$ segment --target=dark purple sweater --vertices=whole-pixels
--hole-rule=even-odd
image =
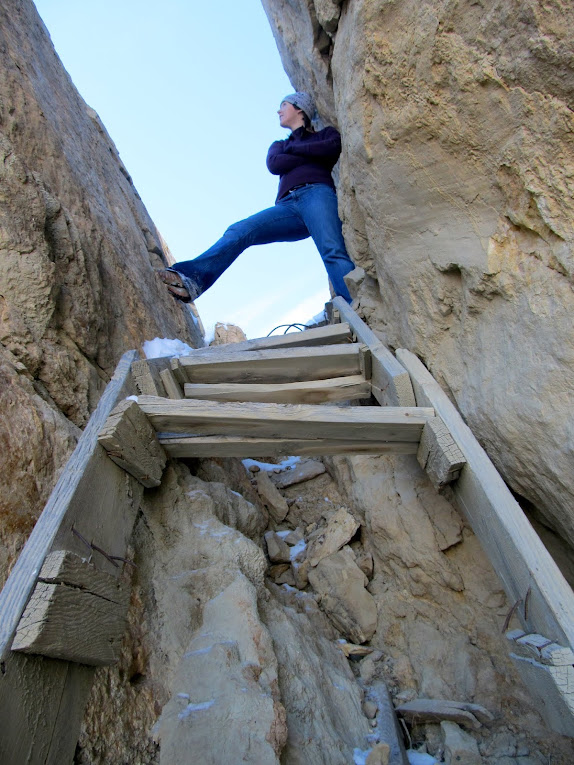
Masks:
[[[331,172],[338,159],[341,152],[341,140],[340,135],[334,127],[327,127],[315,133],[307,131],[302,127],[296,130],[285,140],[275,141],[269,149],[267,157],[267,167],[271,173],[280,176],[279,188],[276,202],[284,197],[293,187],[308,183],[323,183],[335,188]]]

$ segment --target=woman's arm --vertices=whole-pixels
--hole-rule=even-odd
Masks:
[[[271,146],[268,152],[266,163],[269,170],[272,174],[278,175],[282,175],[306,163],[304,158],[295,156],[292,154],[286,154],[284,150],[286,141],[276,141]]]
[[[341,136],[335,128],[329,127],[321,131],[324,135],[318,140],[309,139],[305,140],[295,140],[284,142],[278,142],[287,144],[283,150],[287,155],[301,157],[317,161],[326,160],[336,161],[341,153]]]

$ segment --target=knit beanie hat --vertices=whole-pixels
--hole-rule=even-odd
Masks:
[[[305,92],[296,92],[285,97],[281,100],[291,104],[304,112],[311,121],[313,120],[315,113],[315,105],[311,96]]]

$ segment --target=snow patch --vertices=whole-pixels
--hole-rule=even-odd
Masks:
[[[407,750],[406,754],[410,765],[436,765],[440,762],[436,758],[426,753],[418,752],[414,750]]]
[[[262,470],[271,472],[276,469],[283,470],[292,468],[299,462],[301,458],[297,456],[293,456],[287,458],[278,464],[266,463],[251,459],[244,459],[242,461],[248,473],[250,473],[249,468],[252,466],[257,466]]]
[[[356,747],[353,752],[353,759],[354,765],[366,765],[366,761],[372,749],[362,750]]]
[[[147,359],[166,357],[177,357],[192,354],[194,349],[182,341],[177,339],[159,338],[155,337],[153,340],[144,342],[142,348]]]
[[[297,544],[290,548],[290,560],[294,560],[298,554],[302,552],[306,548],[306,544],[304,540],[300,540]]]
[[[194,712],[203,711],[210,708],[215,702],[215,700],[211,700],[209,701],[197,704],[189,703],[184,710],[178,714],[178,719],[182,720],[187,718],[191,714]]]
[[[126,399],[124,400],[135,401],[137,404],[138,400],[138,396],[134,395],[133,395],[126,397]]]

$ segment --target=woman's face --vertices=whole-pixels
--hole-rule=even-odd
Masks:
[[[280,106],[278,113],[281,127],[289,128],[293,130],[303,125],[304,123],[302,112],[299,110],[289,102],[283,101]]]

